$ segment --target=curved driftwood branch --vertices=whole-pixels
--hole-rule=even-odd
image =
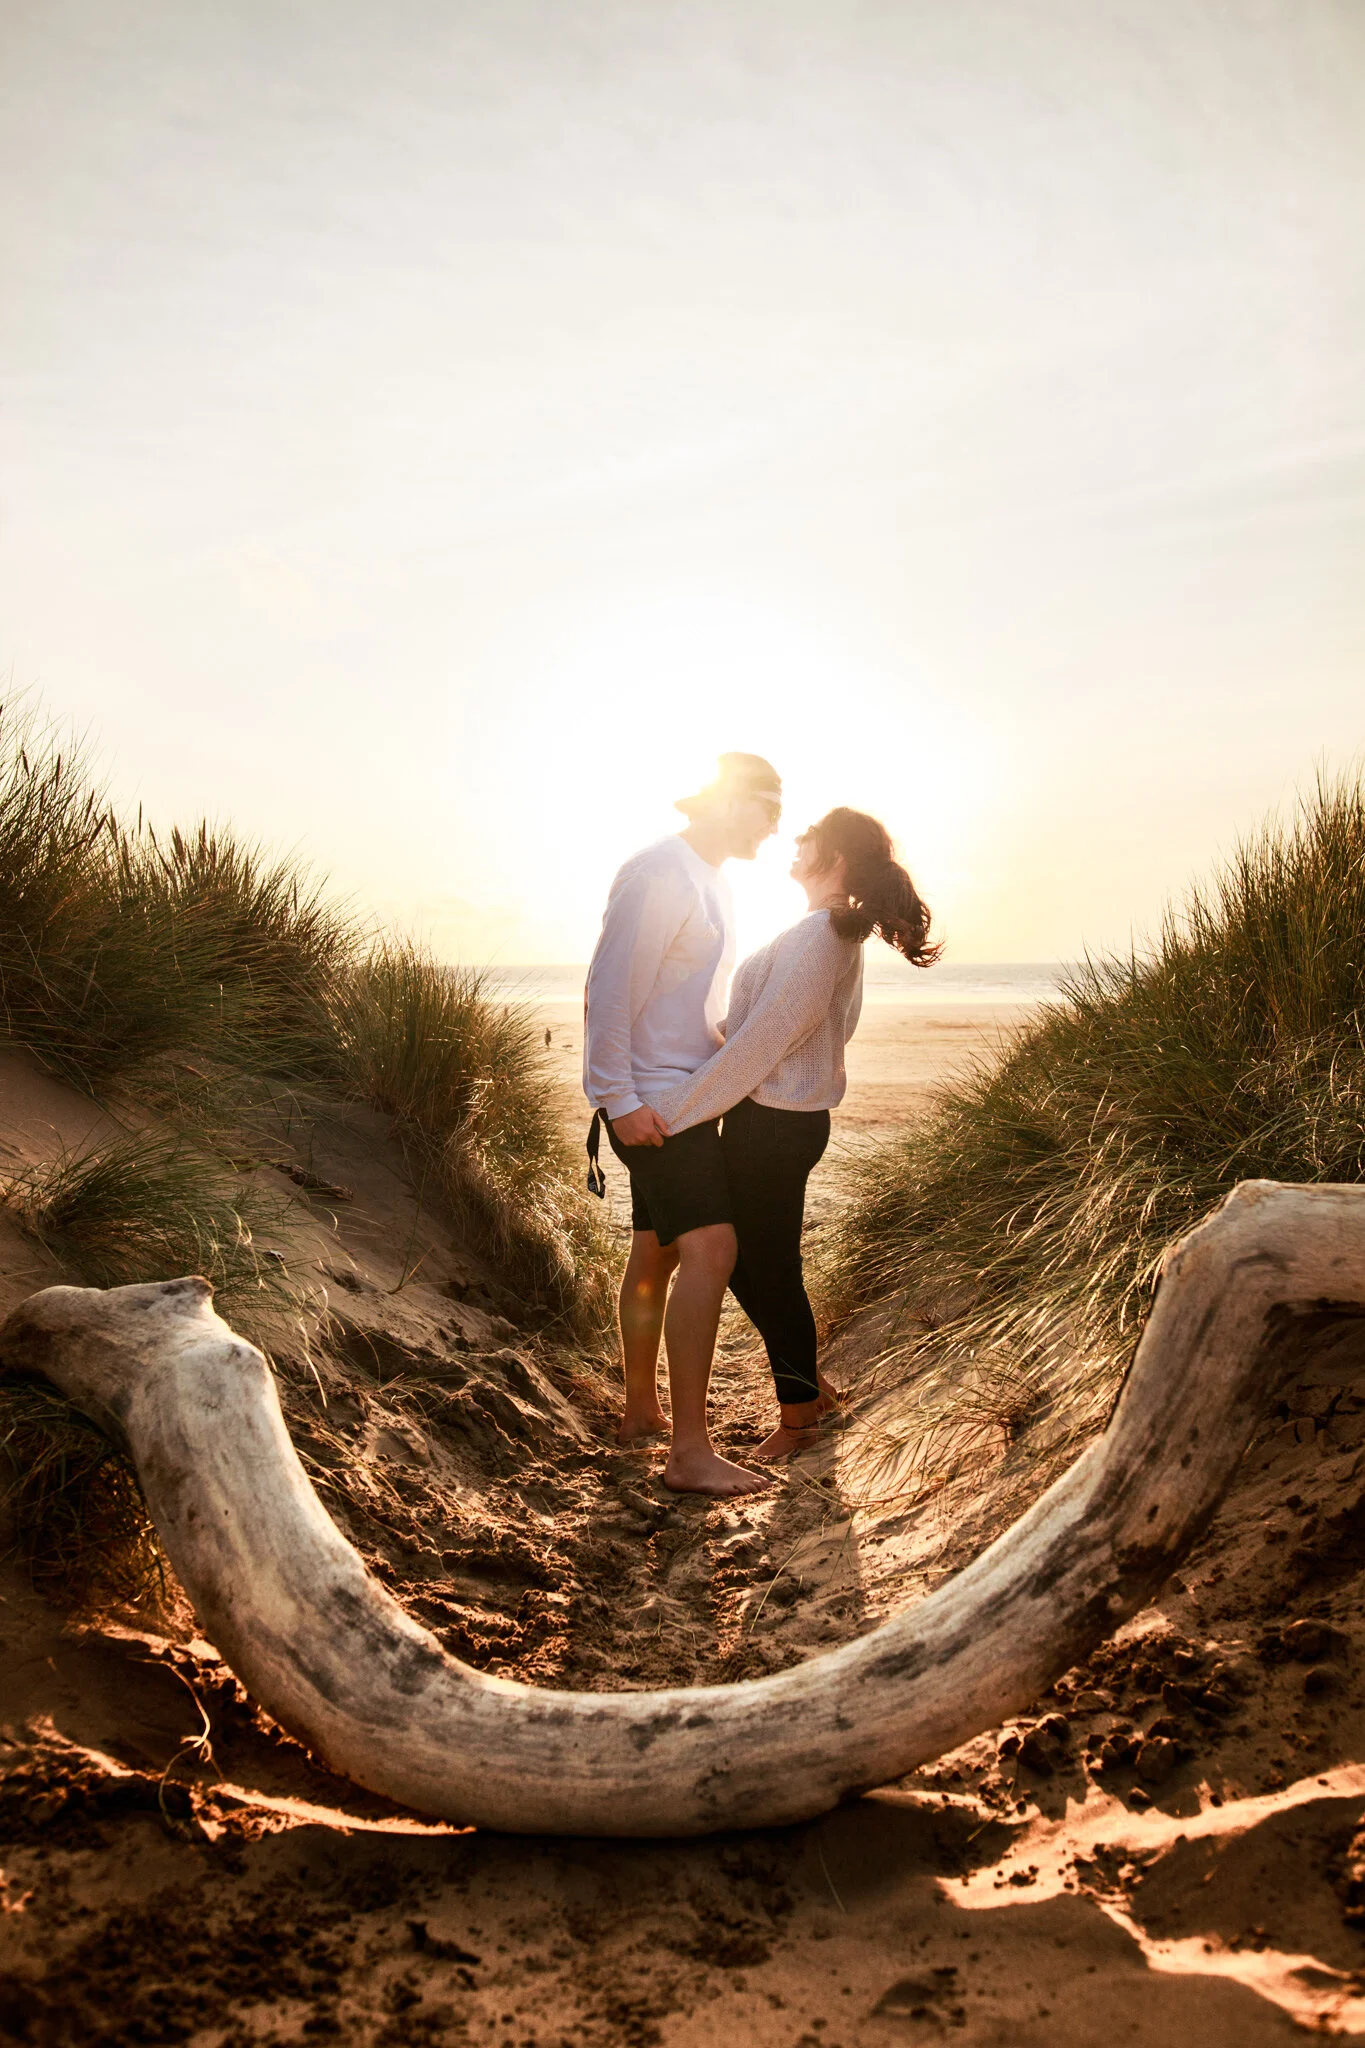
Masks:
[[[763,1681],[693,1689],[599,1695],[540,1690],[481,1673],[454,1659],[375,1583],[322,1507],[290,1443],[266,1362],[215,1315],[208,1284],[195,1278],[107,1291],[54,1287],[30,1298],[0,1330],[0,1359],[39,1370],[131,1451],[158,1534],[207,1634],[262,1706],[342,1774],[428,1814],[507,1830],[620,1835],[679,1835],[799,1820],[940,1755],[1025,1705],[1150,1597],[1207,1523],[1265,1407],[1280,1369],[1267,1325],[1277,1307],[1365,1303],[1365,1188],[1249,1182],[1169,1253],[1157,1299],[1109,1429],[1017,1524],[948,1584],[863,1638]]]

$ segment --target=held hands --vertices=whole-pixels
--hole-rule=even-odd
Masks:
[[[661,1147],[668,1134],[666,1126],[653,1109],[645,1105],[612,1122],[612,1131],[623,1146],[648,1146]]]

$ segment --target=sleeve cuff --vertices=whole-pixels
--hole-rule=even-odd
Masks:
[[[615,1120],[625,1116],[644,1106],[640,1096],[633,1094],[605,1099],[600,1106],[609,1119]]]
[[[676,1125],[677,1120],[681,1114],[681,1099],[685,1094],[685,1090],[675,1088],[657,1099],[650,1105],[666,1127],[670,1135],[677,1135]]]

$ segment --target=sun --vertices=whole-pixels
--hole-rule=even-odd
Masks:
[[[717,590],[646,593],[588,618],[549,657],[536,681],[517,771],[526,793],[526,850],[541,875],[551,874],[563,917],[565,958],[585,956],[612,873],[633,849],[682,826],[672,802],[710,780],[718,753],[737,748],[772,759],[783,780],[785,803],[779,832],[752,863],[731,863],[741,950],[756,947],[802,913],[805,899],[788,875],[796,833],[835,804],[850,804],[883,818],[927,898],[947,898],[993,781],[985,735],[966,726],[926,678],[882,673],[855,662],[795,616]]]

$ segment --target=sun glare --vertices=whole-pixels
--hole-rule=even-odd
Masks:
[[[610,874],[632,849],[681,826],[672,801],[708,781],[719,752],[737,747],[770,757],[783,778],[786,800],[781,827],[754,862],[731,865],[742,948],[760,944],[801,912],[802,898],[788,874],[796,833],[834,804],[849,803],[882,817],[941,919],[963,877],[960,858],[994,780],[983,735],[947,712],[926,676],[880,674],[852,660],[796,618],[719,593],[689,592],[645,597],[588,621],[547,660],[534,692],[538,710],[522,756],[539,844],[556,873],[568,944],[572,927],[580,950],[591,941]],[[574,817],[572,872],[561,859],[565,814]]]

